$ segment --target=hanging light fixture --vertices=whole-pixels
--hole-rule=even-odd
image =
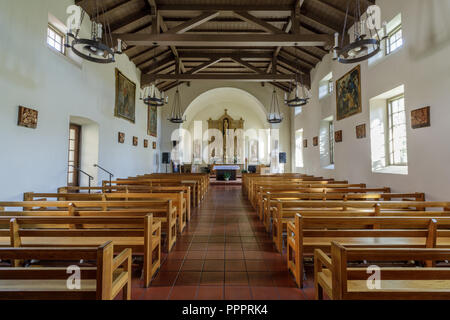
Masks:
[[[302,91],[302,95],[300,97],[299,92],[299,85],[298,80],[296,75],[295,84],[295,96],[293,99],[289,99],[289,94],[285,93],[284,101],[286,105],[293,108],[305,106],[309,102],[310,98],[308,95],[307,91],[302,80],[302,76],[300,76],[300,86]],[[292,87],[290,87],[290,91],[292,92]]]
[[[157,89],[155,83],[150,86],[143,89],[143,95],[141,91],[141,95],[140,100],[142,100],[146,105],[151,106],[162,107],[167,104],[168,104],[169,100],[169,97],[165,95],[164,91],[160,92],[160,94],[158,98],[156,93]]]
[[[277,124],[282,122],[283,120],[283,116],[281,113],[277,94],[275,88],[273,91],[271,103],[269,113],[267,119],[268,122],[272,124]]]
[[[119,38],[115,46],[114,43],[109,22],[105,15],[105,9],[103,5],[103,0],[95,0],[95,16],[91,17],[91,33],[90,38],[80,38],[79,36],[80,28],[86,14],[85,10],[75,10],[75,17],[69,17],[69,21],[73,19],[78,22],[74,25],[71,24],[66,35],[65,47],[72,48],[72,51],[78,56],[86,60],[96,63],[106,64],[115,62],[115,54],[122,54],[122,42]],[[102,2],[100,5],[98,1]]]
[[[360,0],[348,0],[344,26],[341,39],[339,33],[335,33],[335,42],[333,59],[345,64],[358,63],[367,60],[380,52],[381,48],[381,41],[387,38],[386,25],[384,23],[384,37],[380,38],[379,31],[374,23],[370,28],[366,28],[366,22],[362,16]],[[350,5],[353,1],[355,3],[354,10],[354,19],[355,19],[353,35],[354,41],[345,46],[344,43],[347,27],[349,24],[349,17]],[[367,14],[370,19],[374,19],[373,15],[373,11],[368,11]],[[369,33],[365,33],[367,29]]]
[[[186,116],[183,120],[183,112],[181,106],[181,99],[179,89],[177,83],[177,89],[175,94],[170,118],[168,120],[173,123],[178,124],[184,123],[186,120]]]

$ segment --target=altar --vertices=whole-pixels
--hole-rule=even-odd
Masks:
[[[223,181],[225,180],[225,175],[228,173],[230,177],[229,180],[233,180],[233,181],[237,179],[237,174],[241,169],[242,168],[238,165],[214,165],[213,170],[216,174],[216,180]]]

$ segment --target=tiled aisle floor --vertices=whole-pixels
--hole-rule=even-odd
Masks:
[[[294,281],[287,271],[285,257],[276,252],[270,238],[247,200],[242,197],[241,187],[229,186],[212,186],[200,207],[192,211],[192,219],[182,236],[178,237],[176,246],[170,254],[163,256],[164,261],[159,272],[148,289],[142,288],[142,282],[137,278],[133,280],[133,299],[146,299],[169,300],[178,299],[188,300],[199,299],[218,300],[222,299],[241,300],[254,299],[258,300],[277,299],[311,299],[313,295],[312,282],[308,281],[305,289],[301,290],[296,287]]]

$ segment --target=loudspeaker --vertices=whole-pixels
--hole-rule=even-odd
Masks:
[[[284,151],[283,153],[279,153],[279,163],[282,164],[286,164],[287,162],[287,155]]]
[[[166,152],[164,153],[162,153],[162,163],[165,164],[170,164],[170,153]]]

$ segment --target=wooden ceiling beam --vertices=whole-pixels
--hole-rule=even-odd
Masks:
[[[181,59],[188,58],[207,58],[211,59],[218,58],[238,58],[243,59],[247,58],[247,59],[251,58],[264,59],[271,59],[272,55],[270,52],[261,52],[241,51],[232,53],[226,52],[200,52],[184,51],[180,50],[179,53]]]
[[[161,67],[170,63],[174,61],[173,56],[168,56],[152,64],[147,67],[146,67],[141,70],[143,74],[149,73],[150,72]]]
[[[278,34],[274,35],[270,34],[240,35],[213,35],[177,34],[140,34],[128,33],[126,34],[113,34],[114,39],[121,39],[129,45],[142,46],[150,46],[154,45],[167,46],[192,46],[196,47],[200,46],[207,47],[225,46],[230,47],[237,47],[248,46],[258,47],[299,46],[324,46],[333,45],[333,35],[321,34],[301,34],[297,35],[285,34]]]
[[[196,67],[195,67],[187,72],[186,74],[195,74],[204,70],[208,68],[221,61],[220,57],[219,59],[211,59],[210,61],[203,63]]]
[[[182,34],[203,24],[215,18],[220,15],[220,12],[216,11],[214,12],[206,12],[194,18],[175,27],[167,31],[168,34]]]
[[[300,72],[305,74],[309,74],[310,73],[310,69],[306,68],[299,64],[294,60],[292,60],[288,58],[282,54],[281,53],[278,57],[278,61],[286,64],[296,69]]]
[[[346,9],[345,11],[330,4],[324,1],[320,0],[311,0],[317,3],[331,11],[332,11],[336,14],[340,15],[344,17],[346,16]],[[353,16],[352,12],[349,11],[348,15],[352,20],[353,21],[349,24],[352,25],[356,20],[357,19]]]
[[[170,4],[166,5],[162,4],[157,7],[162,15],[177,13],[181,15],[187,13],[194,11],[211,11],[232,12],[236,11],[247,12],[262,12],[270,14],[276,13],[288,16],[291,14],[292,8],[288,5],[226,5],[206,4],[208,5],[200,4],[187,4]]]
[[[166,81],[164,80],[173,81],[233,81],[256,82],[286,81],[287,82],[295,80],[296,75],[292,74],[287,75],[277,74],[276,75],[270,74],[143,74],[141,77],[141,86],[145,86],[158,80]]]
[[[111,32],[120,32],[120,30],[125,28],[139,20],[147,16],[146,12],[144,11],[139,11],[138,13],[131,15],[127,17],[118,23],[112,24],[111,25]]]
[[[232,60],[241,65],[254,72],[258,74],[263,74],[265,73],[264,70],[262,70],[241,59],[236,57],[237,58],[232,58]]]
[[[234,14],[238,17],[247,22],[269,33],[274,34],[280,34],[284,33],[284,31],[277,28],[269,23],[265,22],[265,21],[254,16],[247,12],[243,11],[234,11]]]
[[[288,55],[290,56],[297,61],[298,61],[303,64],[307,65],[307,67],[312,69],[312,68],[316,67],[314,66],[316,65],[288,51],[284,50],[283,50],[279,52],[283,54],[284,55]]]

